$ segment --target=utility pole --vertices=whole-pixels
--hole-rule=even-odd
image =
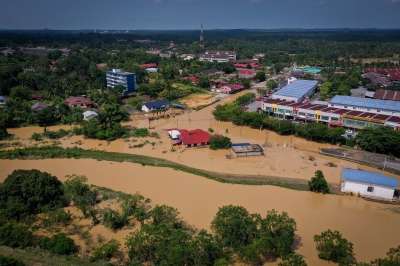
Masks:
[[[386,155],[385,158],[383,170],[385,170],[386,162]]]

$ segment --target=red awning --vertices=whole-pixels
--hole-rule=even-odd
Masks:
[[[342,123],[338,122],[329,122],[329,126],[342,126]]]

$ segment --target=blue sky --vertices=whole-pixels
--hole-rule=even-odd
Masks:
[[[7,29],[41,29],[45,28],[65,30],[72,29],[166,29],[198,29],[202,22],[206,29],[236,29],[241,28],[264,29],[295,28],[400,28],[400,0],[0,0],[0,28]]]

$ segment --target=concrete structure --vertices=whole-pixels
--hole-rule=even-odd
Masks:
[[[228,55],[206,54],[200,54],[199,56],[199,60],[202,61],[211,61],[209,62],[217,61],[218,63],[225,62],[229,62],[230,59]]]
[[[386,199],[390,200],[393,199],[395,190],[398,186],[398,180],[394,178],[387,177],[379,173],[365,171],[346,168],[344,168],[342,173],[341,188],[341,192],[351,192],[360,196],[369,198]]]
[[[98,115],[96,112],[88,110],[89,111],[86,111],[82,113],[84,117],[83,119],[86,121],[89,121],[99,116]]]
[[[234,151],[237,157],[252,156],[260,156],[264,155],[264,151],[263,150],[258,144],[242,143],[237,143],[231,145],[232,150]]]
[[[127,72],[123,72],[123,70],[121,69],[114,69],[111,71],[107,71],[106,74],[107,83],[107,87],[114,87],[117,85],[123,85],[126,89],[122,92],[124,93],[128,93],[135,92],[136,90],[136,74]]]
[[[367,126],[389,126],[396,130],[400,130],[400,117],[391,115],[387,115],[351,110],[337,108],[324,105],[301,103],[296,103],[279,100],[268,99],[263,101],[261,107],[264,113],[268,113],[281,118],[312,122],[322,122],[332,127],[337,126],[341,126],[354,129],[361,129]]]
[[[236,52],[234,51],[219,51],[213,50],[209,50],[204,53],[206,55],[226,55],[228,56],[230,60],[236,60]]]
[[[382,114],[400,117],[400,102],[391,101],[387,100],[382,100],[362,98],[358,98],[349,96],[345,96],[337,95],[329,101],[329,106],[341,109],[356,110],[362,112],[367,112],[375,114]]]
[[[315,93],[315,89],[316,89],[318,85],[318,81],[299,80],[295,80],[295,81],[278,91],[271,95],[270,98],[273,99],[287,101],[297,103],[302,101],[306,98],[312,97],[311,96]]]
[[[171,104],[169,100],[158,100],[160,101],[148,102],[143,104],[142,107],[142,111],[146,112],[150,112],[154,110],[166,109],[170,109],[169,108]]]

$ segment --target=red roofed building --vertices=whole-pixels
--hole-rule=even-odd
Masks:
[[[157,64],[155,63],[150,63],[146,64],[142,64],[138,65],[141,67],[148,68],[158,68]]]
[[[235,84],[226,84],[219,88],[219,89],[221,93],[232,94],[236,93],[242,90],[244,87],[243,85]]]
[[[248,65],[250,65],[252,69],[256,69],[261,67],[260,66],[258,63],[254,63],[255,62],[251,63],[236,63],[233,65],[237,68],[241,68],[246,69]]]
[[[184,81],[185,80],[187,79],[191,81],[193,85],[197,85],[198,82],[200,78],[193,76],[189,76],[191,77],[183,77]]]
[[[200,129],[196,129],[191,131],[185,130],[178,130],[181,134],[177,136],[185,147],[200,146],[208,145],[209,143],[210,134]]]
[[[245,78],[254,79],[256,77],[256,73],[252,72],[254,71],[248,70],[239,70],[239,73],[238,71],[239,78]]]
[[[83,96],[71,96],[65,100],[64,101],[65,104],[71,107],[89,108],[92,104],[92,101],[88,99]]]

